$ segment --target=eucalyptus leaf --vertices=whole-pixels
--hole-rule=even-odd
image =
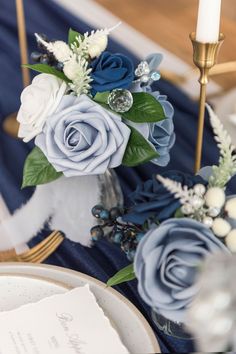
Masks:
[[[35,71],[42,73],[50,74],[55,76],[67,82],[71,82],[65,75],[64,73],[46,64],[32,64],[34,65],[28,64],[24,64],[23,67],[26,67]]]
[[[37,147],[36,146],[28,156],[25,162],[23,174],[23,179],[22,188],[44,184],[55,180],[60,177],[62,173],[57,172],[51,164],[50,164],[45,156],[41,150]]]
[[[71,43],[72,45],[76,40],[77,36],[78,37],[84,38],[84,36],[78,32],[73,30],[73,29],[70,28],[68,35],[68,43],[71,47]]]
[[[131,108],[128,112],[123,113],[122,116],[127,119],[137,123],[153,122],[157,122],[162,120],[166,118],[165,115],[162,105],[156,100],[156,98],[151,95],[150,94],[141,92],[142,93],[133,93],[133,104]]]
[[[126,267],[122,269],[118,272],[112,277],[107,281],[107,286],[113,286],[126,282],[130,281],[136,278],[136,276],[134,272],[134,268],[133,264],[131,264]]]
[[[109,109],[109,106],[107,104],[108,98],[110,94],[110,92],[108,91],[104,92],[99,93],[101,92],[96,93],[95,97],[93,99],[95,102],[100,103],[106,104],[108,109]]]
[[[126,149],[123,159],[122,164],[129,167],[133,167],[147,162],[155,158],[159,157],[159,155],[152,145],[134,128],[129,126],[131,133]]]

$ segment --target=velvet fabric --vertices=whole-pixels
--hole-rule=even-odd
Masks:
[[[169,169],[177,169],[186,172],[193,172],[194,155],[196,136],[198,107],[183,93],[168,82],[160,80],[156,85],[155,89],[166,95],[174,107],[175,111],[174,119],[177,138],[175,146],[171,151],[170,165],[164,169],[152,164],[146,164],[134,169],[119,167],[117,171],[125,196],[135,189],[138,182],[147,180],[155,173]],[[20,71],[20,60],[17,36],[15,0],[0,0],[1,9],[0,14],[0,118],[1,124],[7,115],[18,110],[20,103],[20,94],[22,90],[22,83]],[[126,257],[117,246],[103,241],[99,242],[95,247],[89,249],[69,241],[65,240],[58,250],[47,260],[47,264],[53,264],[77,270],[83,272],[101,280],[105,281],[118,270],[128,264]],[[46,33],[49,38],[66,40],[69,27],[84,33],[91,28],[86,23],[70,14],[58,6],[51,0],[24,0],[26,16],[26,22],[29,50],[31,52],[36,49],[34,32]],[[10,137],[4,133],[1,125],[0,132],[0,192],[5,200],[11,212],[15,210],[31,196],[33,189],[21,190],[23,164],[26,157],[33,147],[33,143],[27,144]],[[193,345],[192,341],[181,340],[172,338],[165,335],[156,328],[151,319],[150,308],[146,306],[137,293],[137,284],[134,282],[117,287],[144,315],[154,329],[161,347],[162,352],[167,353],[171,352],[188,353],[193,351]],[[206,120],[203,149],[204,153],[203,165],[210,165],[217,160],[218,152],[214,142],[208,120]],[[129,51],[117,43],[110,41],[108,51],[115,53],[120,53],[134,59],[134,63],[138,63],[138,59],[133,57]],[[38,235],[31,243],[32,245],[37,243],[48,234],[49,230],[45,230],[42,234]],[[235,185],[231,191],[236,191]]]

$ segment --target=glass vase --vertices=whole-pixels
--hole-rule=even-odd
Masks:
[[[168,335],[175,338],[187,340],[192,340],[193,338],[191,334],[186,331],[186,326],[182,323],[174,322],[157,313],[153,308],[151,314],[154,323],[158,329],[167,335]]]
[[[97,176],[99,184],[100,196],[100,201],[103,206],[107,209],[109,210],[113,207],[119,206],[123,206],[124,198],[123,200],[123,195],[119,181],[119,180],[116,173],[113,169],[108,169],[104,174],[100,175]]]

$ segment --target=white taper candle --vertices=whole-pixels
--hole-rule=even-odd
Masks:
[[[217,42],[219,38],[220,28],[221,3],[221,0],[199,0],[199,7],[197,24],[196,37],[196,41],[204,43],[213,43]]]

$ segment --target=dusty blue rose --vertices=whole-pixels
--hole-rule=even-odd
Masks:
[[[165,114],[165,119],[156,123],[149,124],[145,123],[144,124],[132,123],[128,123],[135,128],[151,143],[158,153],[159,157],[151,161],[153,163],[162,167],[167,166],[170,160],[170,151],[173,146],[175,142],[174,124],[173,121],[174,111],[173,107],[170,102],[167,101],[167,96],[163,95],[160,95],[159,91],[152,92],[152,89],[149,82],[147,84],[140,82],[134,82],[131,91],[134,92],[143,92],[148,93],[155,97],[157,101],[161,104]],[[151,72],[155,71],[157,67],[160,63],[163,57],[157,54],[153,54],[145,59],[148,63]]]
[[[133,193],[129,197],[131,205],[127,213],[123,217],[124,222],[130,222],[135,224],[142,225],[148,220],[151,222],[161,222],[170,218],[173,217],[176,211],[181,205],[178,199],[175,198],[172,193],[169,192],[156,178],[156,176],[152,176],[154,177],[139,185]],[[167,171],[161,174],[163,177],[167,177],[175,181],[187,186],[191,189],[196,183],[206,184],[206,182],[199,176],[192,175],[184,173],[180,171]]]
[[[107,52],[103,52],[101,56],[100,56],[91,63],[92,71],[91,76],[93,80],[91,84],[92,88],[92,93],[95,94],[98,92],[110,91],[117,88],[122,88],[126,89],[129,88],[134,78],[134,67],[132,62],[129,58],[122,54],[114,54]]]
[[[148,139],[152,144],[155,148],[159,155],[159,157],[151,161],[160,166],[167,166],[170,160],[170,149],[174,146],[175,140],[175,136],[173,120],[174,112],[173,106],[168,102],[166,96],[160,95],[159,92],[152,92],[151,95],[153,95],[162,106],[165,113],[166,119],[156,123],[149,125],[149,134]]]
[[[128,120],[127,124],[133,127],[137,130],[148,140],[159,155],[159,156],[151,161],[153,163],[162,167],[167,166],[170,160],[170,151],[173,146],[175,142],[175,136],[173,118],[174,111],[172,105],[167,101],[165,96],[159,95],[159,92],[149,93],[152,95],[160,102],[164,110],[165,114],[165,119],[155,123],[135,123]]]
[[[123,157],[130,135],[130,129],[122,122],[120,117],[104,109],[85,95],[78,97],[69,95],[64,96],[56,112],[51,116],[47,120],[42,133],[38,135],[35,141],[36,145],[41,149],[49,161],[58,172],[63,172],[64,175],[68,177],[84,175],[101,174],[105,172],[107,168],[113,168],[119,166],[122,162]]]
[[[211,230],[202,224],[194,220],[186,218],[180,219],[170,219],[156,228],[152,229],[147,233],[139,244],[137,250],[134,263],[135,273],[138,279],[138,289],[139,293],[145,302],[161,315],[175,322],[184,322],[186,308],[188,308],[195,295],[198,291],[198,287],[195,284],[195,278],[199,266],[208,255],[219,252],[230,253],[219,239],[215,237]]]

